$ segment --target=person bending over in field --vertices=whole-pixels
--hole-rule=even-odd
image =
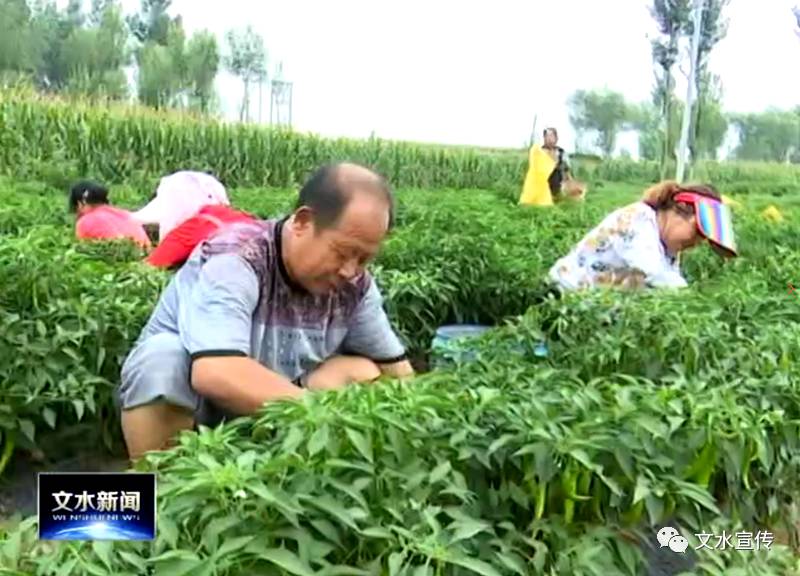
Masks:
[[[147,263],[156,267],[170,269],[176,269],[183,265],[189,257],[194,248],[213,235],[228,224],[256,221],[257,217],[251,214],[237,210],[225,205],[206,205],[198,213],[171,230],[159,243],[146,259]]]
[[[133,213],[133,217],[144,225],[158,225],[159,230],[158,237],[159,242],[163,241],[173,230],[205,208],[211,206],[226,207],[230,205],[225,186],[216,178],[209,173],[190,171],[179,171],[162,178],[152,199],[146,206]]]
[[[149,248],[151,243],[142,225],[133,218],[130,212],[110,205],[108,197],[108,189],[100,184],[89,181],[80,181],[73,185],[71,189],[68,203],[70,212],[75,213],[77,217],[75,229],[76,237],[80,239],[107,240],[128,239],[136,243],[143,248]]]
[[[129,454],[135,460],[147,451],[165,448],[178,432],[198,424],[214,425],[221,420],[255,412],[267,401],[298,398],[309,390],[334,389],[355,382],[369,382],[384,374],[401,378],[414,372],[382,306],[382,296],[365,266],[376,254],[392,222],[393,198],[389,186],[379,175],[352,163],[321,167],[301,189],[295,212],[283,219],[231,224],[200,245],[170,282],[122,368],[119,395],[122,427]]]
[[[558,290],[565,291],[601,286],[642,287],[684,287],[688,285],[679,270],[678,254],[694,247],[706,240],[716,252],[725,257],[735,257],[737,252],[729,207],[724,205],[718,192],[711,185],[696,185],[682,186],[672,181],[665,181],[646,190],[642,200],[614,211],[592,230],[565,256],[556,262],[549,272],[549,277]]]

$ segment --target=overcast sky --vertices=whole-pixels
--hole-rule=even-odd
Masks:
[[[384,138],[492,146],[519,146],[527,141],[535,114],[538,133],[546,125],[558,126],[564,147],[571,150],[574,138],[565,101],[575,89],[612,88],[633,101],[649,100],[654,77],[649,38],[656,30],[648,9],[653,0],[259,0],[173,0],[172,12],[182,14],[187,32],[206,28],[224,40],[224,31],[252,24],[265,39],[271,68],[282,59],[286,78],[294,82],[293,123],[296,129],[334,136],[368,137],[372,130]],[[800,39],[795,35],[791,7],[800,0],[733,0],[726,13],[730,20],[728,36],[713,50],[711,68],[723,78],[725,108],[734,111],[760,111],[770,106],[791,107],[800,104]],[[222,73],[216,84],[228,116],[234,115],[242,93],[240,82]],[[122,0],[126,11],[138,8],[139,0]],[[635,141],[624,137],[621,146],[634,152]],[[262,116],[268,118],[269,99],[265,90]],[[678,72],[680,97],[685,97],[685,83]],[[257,115],[257,100],[250,109]]]

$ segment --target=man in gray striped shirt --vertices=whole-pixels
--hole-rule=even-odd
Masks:
[[[401,378],[414,373],[384,311],[381,294],[365,266],[376,254],[391,225],[394,203],[389,185],[379,175],[354,164],[339,164],[323,167],[302,187],[295,212],[286,218],[228,225],[198,247],[166,288],[139,339],[123,364],[119,394],[123,432],[131,460],[168,445],[179,431],[201,424],[213,425],[225,418],[256,412],[266,401],[301,397],[307,390],[339,388],[349,383],[371,381],[384,374]]]

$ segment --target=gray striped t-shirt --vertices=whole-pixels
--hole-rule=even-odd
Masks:
[[[331,293],[322,296],[309,294],[290,280],[281,257],[281,230],[285,219],[231,224],[198,246],[164,291],[140,338],[140,342],[155,334],[168,332],[179,335],[182,344],[192,358],[230,353],[251,357],[270,369],[292,380],[311,370],[335,354],[348,353],[369,358],[379,363],[390,363],[405,359],[405,349],[392,327],[382,305],[382,297],[371,275],[366,273]]]

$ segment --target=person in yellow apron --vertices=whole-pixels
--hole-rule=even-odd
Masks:
[[[532,146],[529,155],[529,165],[519,202],[522,205],[528,205],[549,206],[554,204],[554,196],[557,201],[566,195],[572,198],[581,199],[585,192],[585,187],[572,178],[564,149],[557,145],[558,135],[555,128],[546,128],[543,133],[544,141],[542,146],[536,145]]]

